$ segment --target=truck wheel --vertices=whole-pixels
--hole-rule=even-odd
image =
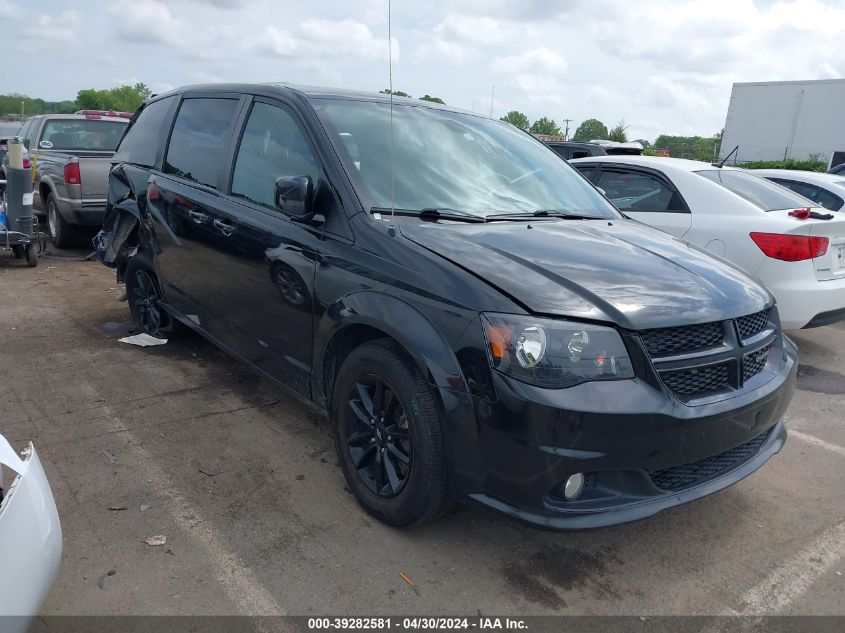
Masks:
[[[56,205],[52,194],[48,194],[45,205],[47,218],[47,224],[48,232],[51,242],[58,248],[66,248],[74,246],[79,243],[79,232],[78,228],[67,223],[63,218]]]
[[[38,263],[38,257],[37,244],[33,243],[28,243],[25,248],[25,252],[26,262],[29,267],[36,267]]]
[[[399,345],[386,339],[364,343],[354,350],[342,364],[333,390],[332,409],[337,454],[349,488],[366,511],[388,525],[405,526],[425,523],[446,514],[452,503],[447,480],[442,422],[433,395],[425,378]]]

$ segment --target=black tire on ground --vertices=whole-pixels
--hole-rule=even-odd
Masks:
[[[38,263],[38,248],[36,243],[28,243],[25,248],[25,252],[26,262],[29,267],[36,267]]]
[[[80,228],[66,222],[63,218],[56,205],[52,194],[48,194],[45,201],[47,232],[52,243],[58,248],[67,248],[81,245],[82,239]]]
[[[139,252],[129,260],[125,275],[128,304],[136,330],[156,336],[168,333],[172,328],[172,320],[160,305],[162,297],[160,286],[151,260],[144,252]]]
[[[13,256],[17,259],[21,259],[25,256],[25,251],[24,246],[20,245],[14,245],[10,248],[12,248]]]
[[[349,488],[364,509],[382,522],[395,526],[419,525],[441,517],[449,511],[452,501],[447,476],[443,428],[434,396],[424,376],[397,343],[388,338],[364,343],[349,354],[339,370],[333,391],[331,413],[334,425],[337,454]],[[401,454],[410,459],[407,464],[401,461]]]

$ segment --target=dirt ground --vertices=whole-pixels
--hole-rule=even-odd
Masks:
[[[195,335],[146,349],[116,342],[129,331],[129,315],[112,271],[95,262],[45,259],[33,270],[0,255],[0,430],[18,449],[32,439],[44,463],[58,505],[64,533],[64,554],[58,577],[42,610],[46,614],[477,614],[845,614],[845,325],[794,333],[802,357],[798,391],[787,415],[790,437],[784,450],[754,475],[728,490],[638,523],[595,531],[563,534],[537,531],[476,508],[463,508],[439,522],[413,530],[393,530],[367,517],[347,491],[334,452],[329,424]],[[166,545],[149,547],[143,540],[165,534]]]

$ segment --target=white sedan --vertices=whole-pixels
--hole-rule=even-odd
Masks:
[[[767,285],[777,299],[783,329],[791,330],[824,325],[845,319],[845,214],[814,206],[813,202],[783,187],[745,170],[728,167],[719,168],[703,162],[669,158],[641,156],[604,156],[572,160],[570,164],[596,185],[625,214],[648,225],[661,229],[729,261],[755,275]],[[796,218],[793,212],[798,216],[810,214],[818,217]]]
[[[842,210],[845,205],[845,175],[794,170],[766,169],[759,169],[752,172],[780,185],[788,188],[829,210],[838,211]]]
[[[36,615],[56,575],[62,553],[62,534],[54,498],[36,451],[31,443],[19,456],[4,437],[0,434],[0,632],[23,633],[28,629],[32,617]],[[15,476],[4,490],[3,473],[4,467]]]

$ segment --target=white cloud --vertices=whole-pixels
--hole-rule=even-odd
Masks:
[[[546,48],[534,48],[518,54],[494,59],[493,68],[500,72],[520,74],[560,74],[567,71],[567,63],[564,57]]]
[[[167,5],[156,0],[125,0],[111,5],[106,9],[114,18],[112,23],[117,35],[128,39],[128,43],[137,44],[148,44],[153,43],[169,45],[176,47],[180,46],[186,30],[184,26],[171,12]]]
[[[9,0],[0,0],[0,17],[7,18],[11,18],[16,17],[20,14],[20,10]]]
[[[303,39],[325,55],[348,55],[364,59],[388,59],[388,39],[374,36],[368,25],[351,19],[339,20],[311,19],[301,23],[299,30]],[[399,49],[398,43],[394,37],[393,46],[393,55],[394,61],[398,59]]]
[[[72,10],[68,10],[58,15],[38,15],[32,24],[23,30],[23,36],[26,42],[27,50],[37,52],[50,49],[54,50],[74,45],[78,39],[77,33],[80,26],[80,15]]]

